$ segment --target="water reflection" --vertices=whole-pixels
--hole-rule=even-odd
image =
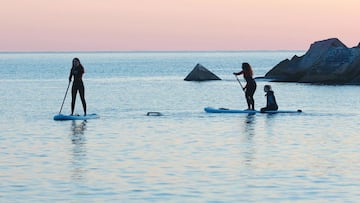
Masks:
[[[244,124],[244,131],[243,135],[245,135],[245,140],[243,154],[244,160],[244,164],[248,166],[251,166],[255,156],[255,148],[254,137],[256,133],[255,129],[256,125],[256,115],[254,114],[249,114],[245,117]]]
[[[252,138],[255,134],[256,115],[254,114],[248,114],[246,117],[245,121],[245,125],[244,129],[245,133],[246,134],[248,138]]]
[[[265,122],[265,126],[266,130],[265,133],[270,136],[276,135],[274,134],[274,130],[275,118],[278,114],[267,114],[266,117]]]
[[[71,126],[71,141],[73,145],[72,152],[72,161],[71,159],[72,167],[72,179],[80,181],[84,179],[86,160],[86,139],[84,133],[86,129],[86,121],[82,121],[81,123],[76,123],[76,121],[72,121]]]

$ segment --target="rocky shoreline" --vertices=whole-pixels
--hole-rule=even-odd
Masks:
[[[346,47],[339,39],[334,38],[324,40],[315,42],[311,45],[309,50],[302,56],[293,56],[290,60],[286,59],[282,61],[269,71],[263,78],[273,81],[282,82],[318,83],[329,84],[360,84],[360,42],[358,46],[351,48]]]

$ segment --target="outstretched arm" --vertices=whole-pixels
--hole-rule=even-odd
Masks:
[[[241,72],[235,72],[232,74],[236,75],[240,75],[243,74],[243,71],[239,71]]]

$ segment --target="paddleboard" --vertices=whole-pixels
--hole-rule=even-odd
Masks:
[[[204,110],[205,112],[210,113],[244,113],[248,114],[261,113],[267,113],[271,114],[278,113],[300,113],[303,111],[301,110],[284,110],[270,111],[266,111],[262,112],[257,110],[241,110],[233,109],[223,108],[219,108],[205,107]]]
[[[94,113],[92,114],[87,114],[86,116],[82,115],[65,115],[61,114],[55,115],[53,119],[57,121],[68,120],[83,120],[96,119],[100,118],[100,116]]]

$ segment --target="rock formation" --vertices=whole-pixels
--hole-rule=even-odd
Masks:
[[[188,74],[184,80],[189,81],[199,81],[216,80],[221,80],[220,78],[210,71],[200,64],[197,64],[192,71]]]
[[[311,45],[309,50],[302,57],[295,56],[290,60],[286,59],[278,64],[265,75],[265,78],[275,81],[295,82],[316,83],[341,84],[360,84],[360,48],[359,46],[351,48],[346,47],[341,41],[335,38],[325,40],[316,42]]]

